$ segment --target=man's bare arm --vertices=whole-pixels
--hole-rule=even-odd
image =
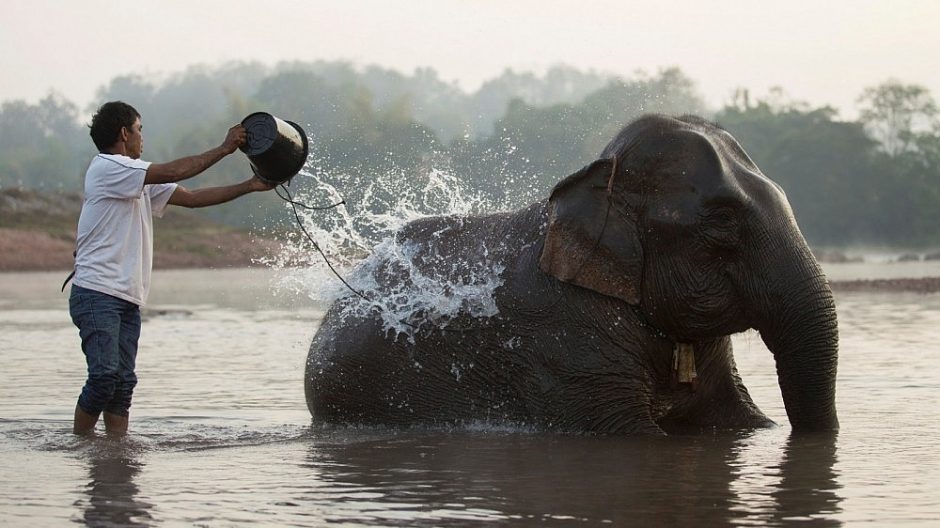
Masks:
[[[273,186],[266,184],[256,177],[234,185],[189,190],[179,185],[170,198],[168,203],[189,208],[197,208],[215,205],[227,202],[246,194],[253,192],[271,190]]]
[[[166,163],[154,163],[149,166],[146,173],[144,184],[174,183],[190,178],[204,171],[234,151],[245,142],[246,133],[244,127],[237,125],[230,128],[223,143],[218,147],[209,150],[201,154],[185,157]]]

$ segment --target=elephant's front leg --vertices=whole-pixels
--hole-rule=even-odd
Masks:
[[[688,345],[694,352],[694,369],[697,374],[695,384],[681,383],[681,372],[675,371],[675,366],[657,365],[658,377],[656,407],[663,412],[656,413],[656,422],[666,432],[679,432],[706,428],[741,429],[773,426],[773,422],[765,416],[753,402],[737,371],[733,356],[730,338],[726,336],[713,340],[695,342]]]

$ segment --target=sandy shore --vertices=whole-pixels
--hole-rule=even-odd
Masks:
[[[161,237],[158,233],[154,249],[154,269],[244,267],[254,266],[258,259],[279,253],[280,246],[277,242],[258,239],[245,232],[214,230],[205,230],[181,234],[171,237]],[[54,236],[40,230],[0,228],[0,271],[47,271],[70,270],[73,264],[74,241]]]
[[[871,280],[836,281],[831,283],[832,289],[836,292],[853,292],[857,291],[874,292],[882,291],[889,292],[913,292],[927,294],[940,292],[940,277],[926,277],[920,278],[881,279]]]
[[[81,196],[73,193],[48,193],[24,189],[2,189],[0,193],[0,271],[49,271],[68,270],[72,268],[76,226],[82,202]],[[157,221],[154,230],[154,267],[158,269],[241,267],[252,266],[258,258],[278,254],[281,246],[275,241],[260,239],[246,231],[219,224],[181,208],[171,208],[164,217]]]

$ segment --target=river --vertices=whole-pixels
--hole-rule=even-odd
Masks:
[[[312,423],[304,402],[303,368],[308,346],[323,310],[312,301],[273,286],[282,269],[157,271],[142,333],[130,434],[125,439],[78,438],[70,434],[71,415],[86,372],[77,333],[67,314],[67,295],[58,292],[62,273],[4,273],[0,282],[0,526],[225,526],[256,525],[429,526],[503,525],[588,526],[764,526],[809,525],[934,526],[940,523],[940,294],[837,292],[841,339],[837,402],[842,429],[836,436],[791,437],[775,377],[773,359],[755,332],[734,336],[737,365],[756,403],[781,426],[766,430],[647,439],[550,435],[490,426],[449,431],[324,428]],[[940,275],[940,264],[827,264],[831,280]]]

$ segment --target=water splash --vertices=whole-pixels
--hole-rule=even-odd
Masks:
[[[435,264],[432,272],[422,261],[420,244],[402,243],[390,237],[377,246],[371,256],[360,263],[351,278],[352,286],[365,292],[368,299],[355,299],[345,307],[344,315],[365,318],[377,313],[382,317],[385,330],[397,336],[403,334],[413,341],[415,333],[428,328],[448,328],[455,317],[464,314],[474,317],[491,317],[499,313],[493,294],[503,283],[501,275],[505,268],[503,264],[489,259],[455,262],[448,268]],[[485,242],[480,242],[486,255]]]
[[[433,216],[449,216],[451,229],[459,229],[467,215],[500,209],[496,204],[488,203],[479,192],[474,192],[457,176],[445,170],[429,167],[410,172],[391,171],[366,178],[354,175],[330,173],[309,162],[307,168],[294,178],[291,188],[297,201],[314,206],[345,201],[345,205],[327,211],[295,210],[312,241],[297,227],[289,225],[287,241],[282,251],[264,263],[280,272],[276,287],[294,294],[300,293],[324,306],[346,296],[345,315],[361,317],[381,316],[386,332],[413,339],[416,332],[432,327],[447,327],[455,316],[490,317],[498,313],[493,293],[503,282],[500,276],[506,267],[491,256],[483,240],[474,251],[474,260],[429,262],[423,244],[397,240],[396,235],[402,227],[416,220]],[[337,278],[321,255],[320,251],[349,286]],[[287,203],[291,220],[295,213]]]

